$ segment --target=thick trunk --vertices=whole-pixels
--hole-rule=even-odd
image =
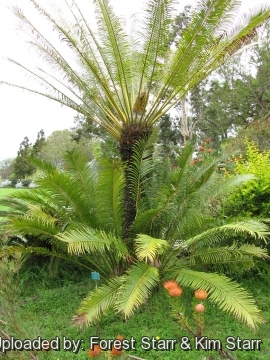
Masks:
[[[125,185],[123,197],[123,214],[122,233],[122,237],[124,241],[128,244],[131,249],[133,248],[134,236],[132,232],[131,227],[133,223],[136,216],[136,204],[131,191],[130,186],[130,165],[132,161],[134,145],[139,140],[146,137],[149,137],[151,131],[148,127],[141,125],[131,125],[131,126],[124,128],[121,135],[119,148],[121,156],[121,160],[125,163]]]

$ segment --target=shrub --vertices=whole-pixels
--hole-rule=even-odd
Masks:
[[[256,144],[246,139],[245,141],[246,151],[246,156],[244,157],[240,156],[234,159],[235,165],[233,172],[238,175],[248,174],[253,174],[254,178],[243,184],[241,188],[231,194],[229,197],[225,207],[225,215],[241,217],[259,216],[265,218],[270,217],[270,150],[261,152]]]
[[[28,187],[31,182],[31,180],[27,179],[23,180],[22,179],[22,183],[23,187]]]

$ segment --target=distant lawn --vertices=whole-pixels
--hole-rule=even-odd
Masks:
[[[9,195],[15,192],[16,191],[18,191],[18,189],[12,188],[0,188],[0,199],[4,198],[4,197]],[[4,211],[8,210],[8,207],[4,206],[3,207],[0,203],[0,211]]]

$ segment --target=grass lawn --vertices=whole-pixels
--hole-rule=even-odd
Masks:
[[[0,199],[4,198],[4,197],[13,193],[16,191],[18,191],[18,189],[12,188],[0,188]],[[7,207],[0,204],[0,211],[3,210],[1,211],[6,211],[8,208]]]
[[[89,337],[97,336],[101,339],[113,339],[120,334],[129,340],[133,337],[136,341],[134,350],[126,351],[126,353],[146,360],[167,359],[173,360],[177,359],[188,360],[203,359],[212,352],[194,350],[193,339],[186,331],[182,330],[179,326],[170,316],[170,305],[164,289],[160,289],[147,304],[136,311],[133,317],[125,321],[121,315],[109,314],[100,321],[84,329],[80,329],[71,326],[71,319],[83,298],[94,285],[88,274],[77,274],[66,267],[64,275],[54,280],[50,279],[45,271],[37,267],[22,274],[23,283],[19,297],[17,301],[18,307],[19,324],[24,329],[23,333],[26,339],[35,339],[38,335],[43,339],[54,339],[59,336],[60,346],[60,351],[39,352],[39,359],[54,359],[58,360],[73,359],[81,360],[89,358],[87,351],[89,347]],[[264,317],[267,322],[255,332],[224,313],[217,310],[210,302],[206,300],[205,327],[204,335],[211,339],[220,339],[225,349],[226,337],[231,336],[243,339],[259,339],[263,341],[260,351],[236,351],[237,359],[248,360],[262,360],[270,358],[270,310],[270,288],[262,281],[249,281],[245,284],[255,296],[258,305],[263,311]],[[176,339],[175,351],[164,351],[148,350],[141,348],[148,346],[141,343],[141,339],[144,335],[150,338],[158,336],[162,339]],[[191,306],[192,294],[188,289],[184,289],[184,294],[175,300],[184,302],[186,310],[192,312]],[[79,351],[75,354],[71,349],[64,350],[64,339],[80,341]],[[193,349],[186,351],[180,348],[181,336],[187,336]]]

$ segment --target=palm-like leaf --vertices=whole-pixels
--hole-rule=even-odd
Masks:
[[[21,245],[18,245],[14,246],[8,246],[3,249],[1,249],[0,254],[0,258],[7,255],[11,256],[15,254],[20,253],[27,255],[35,254],[45,256],[49,256],[47,257],[61,259],[69,261],[84,268],[88,270],[91,270],[92,268],[87,266],[84,262],[80,262],[77,257],[73,257],[69,255],[64,253],[60,253],[59,251],[51,250],[49,250],[43,247],[30,246],[26,247]]]
[[[140,234],[137,238],[135,242],[136,246],[136,254],[139,260],[144,260],[145,262],[150,261],[148,262],[153,262],[156,257],[164,251],[164,248],[168,247],[168,242],[164,240],[159,239],[155,239],[147,235]]]
[[[180,285],[192,287],[194,289],[202,288],[209,292],[209,299],[215,303],[221,309],[231,314],[240,320],[246,323],[249,327],[254,328],[259,324],[264,322],[260,311],[256,306],[253,298],[242,288],[236,283],[232,281],[223,275],[200,272],[183,268],[175,272],[175,276]]]
[[[74,317],[73,320],[74,324],[84,325],[97,319],[109,309],[114,306],[118,296],[119,290],[122,284],[121,278],[115,278],[110,280],[110,281],[107,285],[103,285],[95,290],[96,291],[91,292],[89,296],[84,299],[78,311],[79,315]]]
[[[157,139],[157,132],[153,132],[153,133],[150,137],[146,137],[142,139],[134,145],[133,152],[132,161],[129,165],[129,171],[128,175],[129,187],[135,201],[136,209],[138,209],[141,201],[147,188],[145,185],[147,179],[153,173],[154,165],[156,160],[154,152],[155,143]]]
[[[257,247],[253,244],[245,244],[239,247],[235,245],[224,247],[202,249],[193,253],[186,260],[190,266],[197,268],[203,267],[210,265],[220,272],[226,271],[229,272],[242,272],[251,268],[254,264],[254,257],[265,259],[268,258],[267,250]]]
[[[159,280],[159,274],[158,269],[154,267],[147,264],[142,263],[138,263],[130,268],[125,275],[122,276],[123,283],[120,290],[120,295],[117,299],[116,303],[116,307],[117,311],[121,312],[127,317],[133,314],[134,310],[146,301],[154,287],[156,286]]]
[[[269,229],[267,225],[260,221],[251,219],[247,219],[236,223],[231,223],[215,228],[210,229],[187,240],[182,243],[178,248],[185,247],[189,248],[193,246],[197,248],[214,245],[223,241],[228,238],[233,234],[240,233],[247,234],[256,239],[260,239],[266,241],[267,237],[269,234]]]
[[[38,217],[22,216],[13,216],[8,227],[13,235],[15,235],[18,233],[25,235],[32,235],[37,237],[43,240],[50,240],[60,231],[61,227],[55,224],[56,218],[54,222],[53,220],[49,219],[44,220]]]
[[[102,199],[102,202],[98,200],[96,204],[97,208],[97,212],[99,215],[99,221],[103,224],[103,228],[108,229],[116,234],[116,236],[121,237],[122,215],[122,192],[124,185],[124,179],[122,167],[119,162],[117,162],[102,160],[100,162],[99,177],[96,189],[96,195],[97,199]]]
[[[35,0],[30,0],[34,7],[50,24],[77,59],[80,66],[73,68],[56,47],[26,18],[21,10],[15,9],[15,13],[32,38],[31,43],[44,60],[48,62],[53,71],[49,73],[44,70],[32,71],[14,60],[10,60],[32,76],[43,86],[44,90],[29,89],[74,109],[105,128],[116,138],[120,139],[122,130],[135,123],[150,127],[191,89],[245,44],[251,41],[260,25],[269,18],[270,10],[266,7],[250,12],[249,16],[239,18],[235,26],[235,8],[238,4],[238,0],[201,0],[193,11],[191,20],[178,42],[176,52],[168,56],[169,31],[173,10],[173,0],[148,0],[144,13],[134,32],[136,40],[135,48],[128,42],[120,20],[114,13],[108,0],[95,0],[95,13],[99,36],[96,35],[88,20],[75,1],[64,1],[71,15],[72,23],[68,23],[64,18],[57,19],[43,9]],[[151,105],[148,98],[153,94],[154,99]],[[136,103],[143,97],[145,101],[141,104]],[[23,88],[25,86],[14,85]]]
[[[172,245],[178,238],[187,238],[205,230],[203,227],[207,224],[206,215],[209,214],[209,206],[212,201],[232,192],[235,188],[251,178],[249,175],[221,179],[217,176],[216,169],[218,159],[214,160],[210,157],[205,157],[203,162],[199,165],[195,167],[191,166],[192,155],[196,149],[189,143],[177,160],[179,165],[176,169],[160,179],[158,184],[155,184],[155,194],[150,193],[151,199],[143,199],[145,203],[151,205],[147,207],[139,207],[137,216],[134,222],[135,231],[145,233],[156,237],[169,239]],[[141,173],[139,168],[136,173]]]
[[[83,254],[88,251],[89,253],[97,251],[103,252],[107,249],[111,248],[111,249],[115,248],[120,254],[124,258],[128,253],[126,246],[121,241],[111,234],[103,231],[85,227],[81,227],[80,229],[70,230],[57,234],[56,238],[68,244],[68,249],[69,253],[74,254]]]

